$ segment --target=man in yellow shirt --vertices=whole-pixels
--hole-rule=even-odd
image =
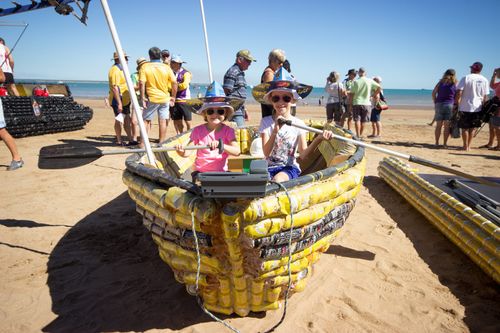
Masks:
[[[116,143],[121,146],[125,145],[121,137],[121,127],[123,121],[123,126],[128,138],[129,142],[133,142],[131,126],[130,107],[130,97],[127,85],[126,84],[125,78],[119,58],[116,52],[113,54],[114,64],[108,72],[109,92],[108,100],[113,109],[116,118],[119,114],[123,114],[122,122],[115,118],[114,126],[116,137]],[[128,57],[126,54],[125,58],[128,62]]]
[[[167,128],[168,121],[170,117],[169,112],[169,108],[174,106],[175,101],[175,97],[177,93],[177,81],[175,76],[170,67],[161,61],[161,50],[156,47],[152,47],[149,51],[150,62],[143,64],[139,71],[139,83],[142,103],[144,108],[143,117],[145,123],[147,134],[149,134],[151,127],[151,123],[154,118],[155,112],[158,112],[159,124],[159,141],[160,143],[166,140]],[[171,96],[168,88],[171,88]]]

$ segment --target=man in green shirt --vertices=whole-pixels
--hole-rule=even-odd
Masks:
[[[355,125],[356,136],[360,139],[363,139],[362,135],[364,130],[365,123],[370,122],[371,101],[371,97],[373,97],[375,103],[377,102],[381,89],[380,85],[371,79],[366,77],[366,71],[362,66],[358,72],[359,77],[352,85],[349,95],[349,106],[352,112]]]

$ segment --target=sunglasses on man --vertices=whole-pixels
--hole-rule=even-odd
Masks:
[[[213,115],[216,111],[218,115],[224,115],[225,113],[225,109],[210,109],[206,110],[207,115]]]
[[[275,103],[280,102],[278,101],[282,100],[286,103],[292,102],[291,101],[292,99],[293,98],[287,95],[282,96],[274,95],[276,96],[272,96],[271,99],[272,102]]]

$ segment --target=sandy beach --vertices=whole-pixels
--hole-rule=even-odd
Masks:
[[[17,144],[26,165],[15,173],[5,171],[11,157],[4,144],[0,144],[0,320],[0,332],[170,332],[230,332],[202,312],[195,301],[175,279],[169,267],[161,261],[150,235],[143,226],[121,179],[124,166],[125,155],[107,156],[81,167],[63,170],[40,170],[37,165],[40,147],[63,143],[91,145],[104,149],[114,149],[113,114],[101,100],[82,99],[78,101],[93,108],[94,117],[84,130],[17,139]],[[356,205],[340,235],[317,264],[304,292],[293,295],[289,302],[286,319],[276,332],[441,332],[500,332],[500,287],[409,204],[378,177],[377,167],[384,154],[367,150],[368,162],[366,177]],[[473,149],[468,152],[460,151],[461,139],[449,139],[449,150],[434,148],[434,128],[426,124],[433,118],[433,110],[392,108],[382,113],[383,135],[374,144],[441,163],[478,176],[498,176],[500,152],[476,148],[487,142],[488,131],[485,127],[473,141]],[[280,320],[281,309],[245,317],[223,317],[243,332],[264,332]],[[299,118],[323,119],[326,113],[321,106],[298,107]],[[260,108],[250,105],[251,125],[260,122]],[[424,173],[439,173],[433,169],[412,165]],[[151,139],[158,139],[158,127],[154,126]],[[201,123],[201,118],[194,116],[195,124]],[[174,134],[171,123],[168,134]]]

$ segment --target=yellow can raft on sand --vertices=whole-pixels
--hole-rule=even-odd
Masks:
[[[383,158],[378,168],[379,174],[385,181],[399,193],[448,238],[498,283],[500,282],[500,229],[497,225],[444,191],[425,180],[418,175],[406,164],[395,158]]]
[[[156,157],[163,166],[162,170],[145,165],[145,156],[133,155],[127,159],[123,180],[128,187],[129,196],[137,203],[137,210],[143,217],[144,224],[158,246],[160,256],[172,269],[178,282],[186,284],[187,292],[194,293],[195,289],[198,256],[195,249],[195,235],[199,243],[200,259],[199,293],[206,308],[219,313],[246,316],[250,311],[257,312],[277,309],[285,294],[291,276],[291,292],[298,292],[304,289],[312,267],[339,232],[355,203],[355,198],[362,184],[365,170],[364,149],[338,140],[323,141],[306,163],[300,163],[304,174],[297,179],[283,183],[287,193],[276,184],[268,183],[265,188],[265,196],[260,198],[246,198],[222,199],[204,198],[199,186],[182,178],[192,165],[195,153],[186,158],[179,157],[175,151],[156,153]],[[242,147],[248,147],[252,136],[252,129],[238,129],[237,136]],[[168,147],[189,141],[189,133],[184,133],[167,141],[164,146]],[[335,133],[349,137],[350,133],[334,128]],[[289,240],[291,236],[291,265],[289,266]],[[195,225],[196,235],[191,229]]]

